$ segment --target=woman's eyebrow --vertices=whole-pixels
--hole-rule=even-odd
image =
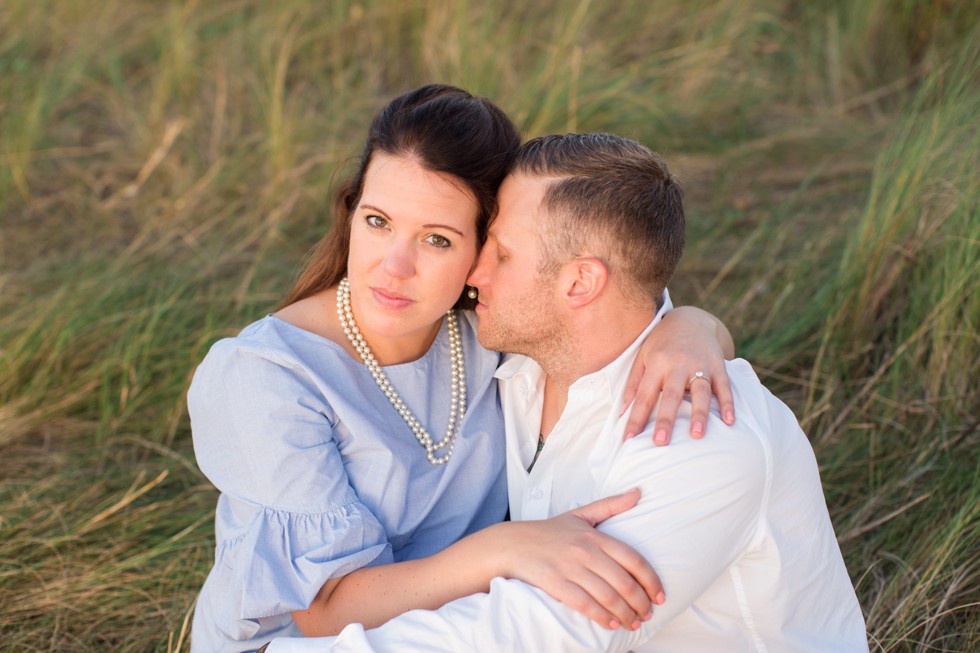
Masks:
[[[372,205],[366,204],[362,204],[357,208],[371,210],[382,214],[386,217],[388,217],[386,212],[382,209],[378,207]]]
[[[450,225],[439,223],[422,224],[422,228],[428,229],[439,228],[451,231],[465,238],[466,234],[457,228]],[[362,204],[357,207],[361,210],[370,210],[381,214],[386,218],[391,219],[389,215],[382,209],[373,205],[367,204]]]
[[[436,223],[431,224],[424,224],[423,228],[429,229],[434,228],[440,228],[448,230],[456,233],[461,237],[465,237],[464,233],[458,229],[449,225],[442,224]]]

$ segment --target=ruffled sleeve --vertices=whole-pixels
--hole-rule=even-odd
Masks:
[[[215,603],[209,610],[214,616],[217,627],[233,639],[249,639],[259,630],[259,619],[279,616],[308,607],[327,579],[343,576],[362,567],[392,562],[390,547],[373,536],[379,530],[375,518],[358,503],[329,513],[313,514],[292,513],[265,508],[258,511],[242,537],[218,543],[212,581],[215,585],[208,598]]]
[[[365,566],[392,562],[391,548],[382,524],[360,501],[351,487],[339,452],[335,429],[336,417],[315,380],[289,353],[257,345],[240,338],[218,342],[197,370],[188,395],[195,452],[200,468],[221,492],[216,517],[217,550],[215,564],[201,599],[212,601],[209,610],[217,628],[237,640],[250,638],[259,628],[258,620],[306,608],[326,581]]]

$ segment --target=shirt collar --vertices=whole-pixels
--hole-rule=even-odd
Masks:
[[[613,361],[600,370],[582,377],[575,381],[570,388],[596,385],[596,381],[603,381],[613,395],[621,391],[621,386],[625,384],[626,376],[640,345],[672,308],[672,303],[666,288],[658,302],[659,308],[653,320],[625,351]],[[533,359],[519,354],[506,354],[503,361],[493,376],[501,381],[510,382],[522,378],[530,387],[534,387],[543,375],[543,371]]]

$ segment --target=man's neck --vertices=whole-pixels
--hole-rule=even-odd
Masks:
[[[569,389],[579,379],[602,369],[614,361],[634,342],[657,314],[655,310],[623,310],[612,313],[595,313],[598,319],[582,319],[570,329],[569,336],[563,347],[552,347],[547,351],[533,357],[541,367],[546,376],[540,434],[545,440],[560,418],[566,407]]]
[[[569,385],[560,386],[555,384],[550,376],[546,376],[544,394],[540,431],[541,438],[546,441],[552,430],[559,420],[567,403],[568,391]]]

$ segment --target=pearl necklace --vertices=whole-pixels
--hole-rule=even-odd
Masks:
[[[466,405],[466,390],[464,362],[457,317],[451,308],[446,314],[451,356],[451,372],[452,378],[449,420],[445,438],[436,443],[403,402],[384,373],[356,324],[351,307],[349,279],[343,278],[338,286],[337,307],[340,323],[352,347],[357,351],[375,382],[412,431],[420,445],[425,449],[428,461],[434,465],[442,465],[448,462],[452,454]],[[435,453],[445,447],[445,456],[437,457]]]

